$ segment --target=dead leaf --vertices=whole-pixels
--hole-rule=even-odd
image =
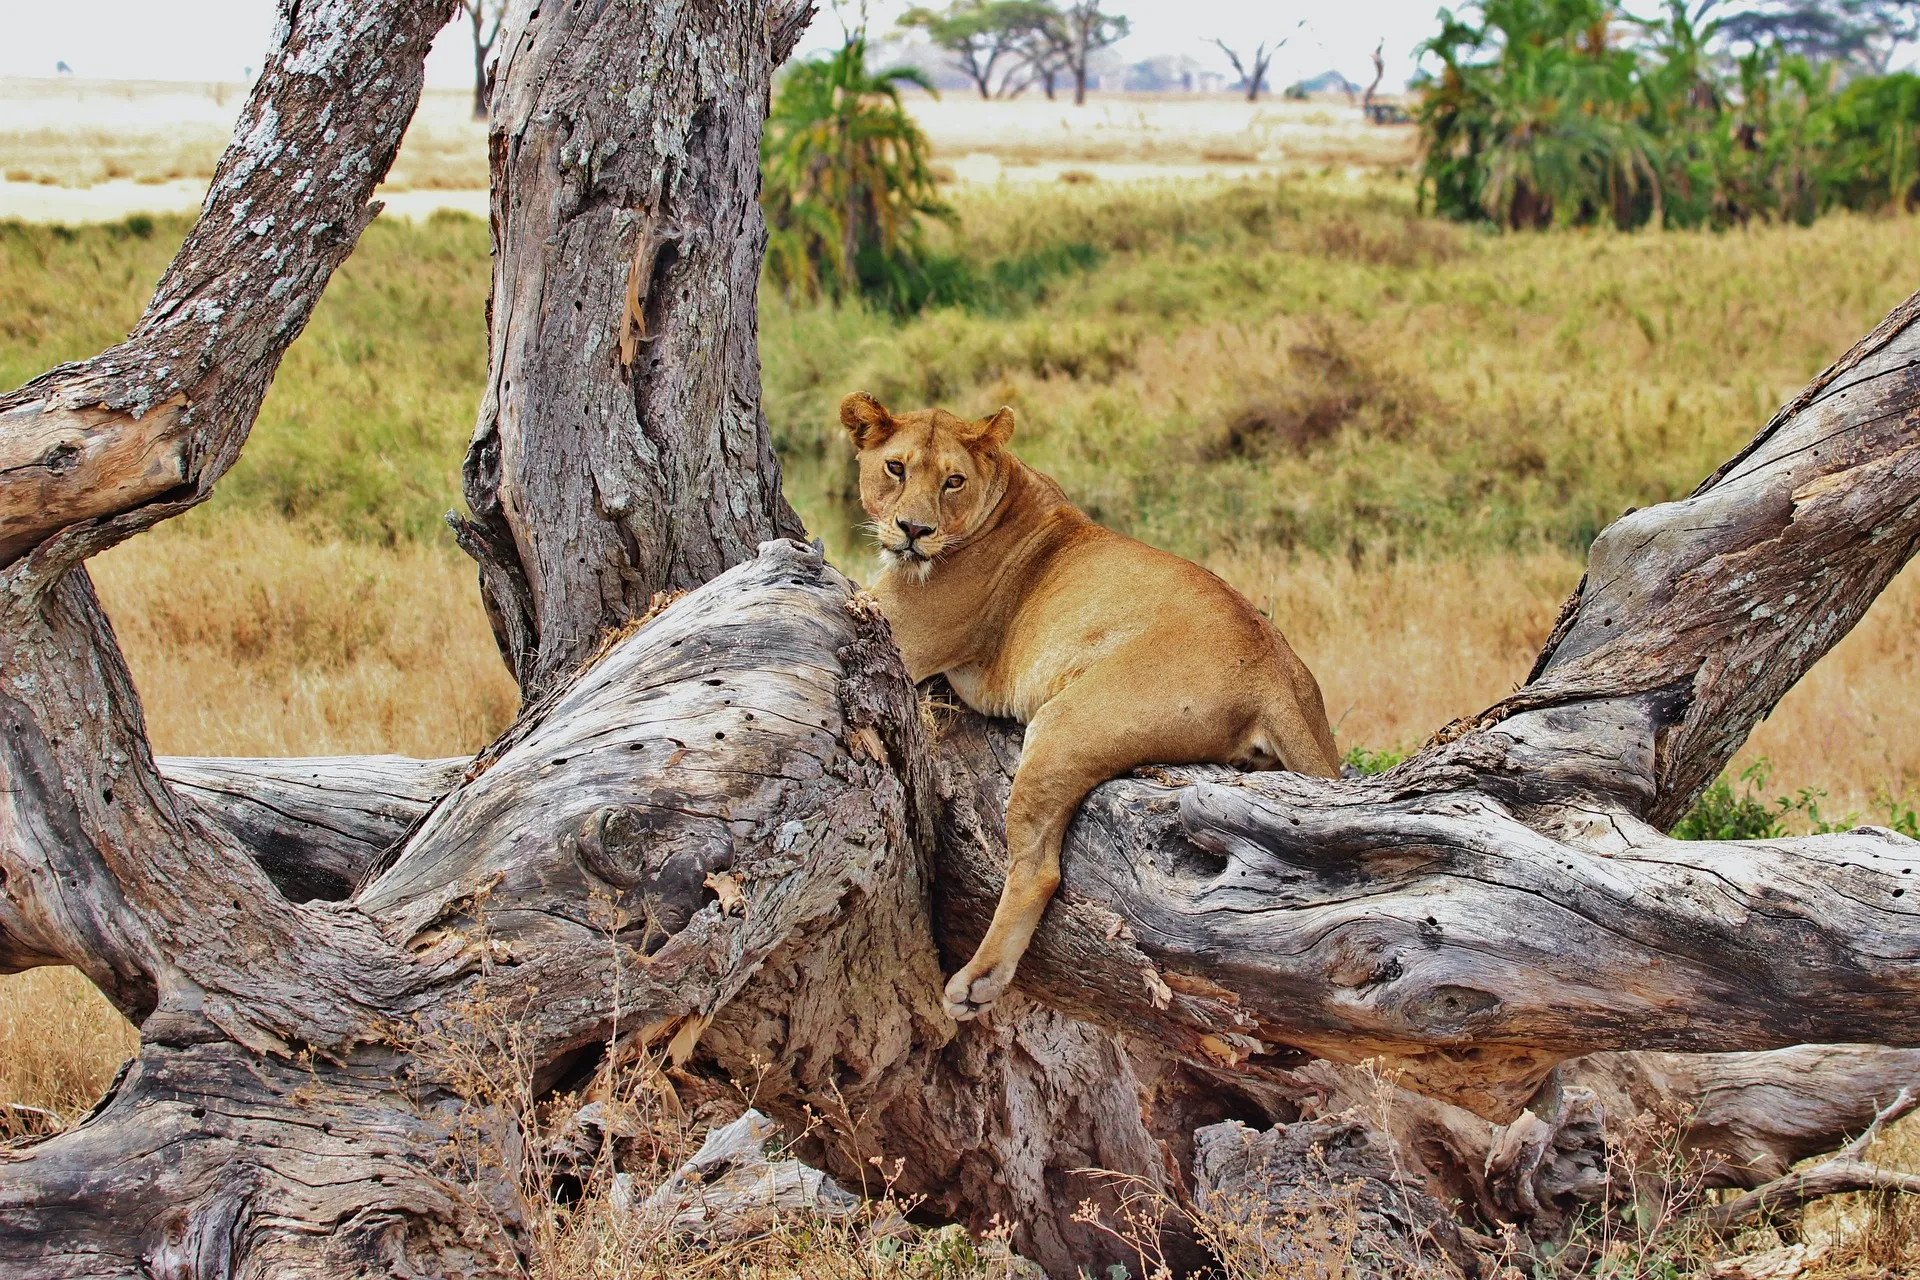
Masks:
[[[1155,1008],[1163,1010],[1169,1007],[1174,993],[1172,989],[1152,967],[1142,969],[1142,976]]]
[[[744,914],[747,905],[740,880],[729,872],[712,872],[704,878],[703,885],[717,894],[720,907],[723,915]]]

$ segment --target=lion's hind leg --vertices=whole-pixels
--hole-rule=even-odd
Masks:
[[[1260,755],[1276,758],[1280,768],[1293,772],[1324,777],[1339,777],[1340,757],[1326,714],[1321,690],[1311,672],[1287,649],[1282,668],[1257,718],[1253,745]]]

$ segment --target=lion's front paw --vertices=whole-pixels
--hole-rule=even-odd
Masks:
[[[957,1021],[966,1021],[982,1014],[1007,991],[1015,970],[1012,964],[990,965],[976,957],[953,976],[944,990],[943,1007],[946,1013]]]

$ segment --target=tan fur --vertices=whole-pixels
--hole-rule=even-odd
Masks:
[[[1011,409],[972,423],[937,408],[896,416],[860,392],[843,400],[840,414],[859,452],[861,498],[888,565],[873,589],[916,682],[943,672],[963,701],[983,714],[1015,718],[1028,726],[1007,812],[1009,863],[1005,888],[985,938],[946,988],[946,1007],[955,1018],[974,1017],[1005,992],[1059,878],[1059,852],[1066,829],[1083,798],[1096,785],[1144,764],[1219,763],[1336,776],[1339,762],[1317,683],[1277,630],[1225,582],[1199,566],[1104,529],[1075,508],[1055,482],[1022,463],[1005,447],[1015,426]]]

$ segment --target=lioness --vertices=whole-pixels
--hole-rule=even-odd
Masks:
[[[858,451],[861,499],[887,564],[873,588],[916,683],[943,672],[964,703],[985,715],[1015,718],[1028,726],[1005,817],[1009,857],[1006,884],[987,932],[973,957],[946,985],[944,1005],[956,1020],[977,1016],[1005,992],[1059,879],[1063,834],[1091,788],[1146,763],[1217,763],[1337,776],[1338,758],[1317,682],[1277,630],[1223,580],[1192,563],[1107,530],[1075,508],[1055,481],[1025,465],[1006,448],[1015,426],[1010,408],[973,422],[936,408],[895,416],[868,394],[845,397],[839,413]]]

